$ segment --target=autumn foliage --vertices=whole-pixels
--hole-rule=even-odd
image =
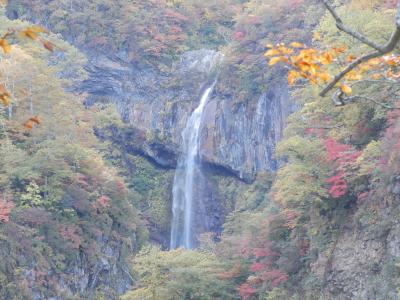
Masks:
[[[297,42],[293,42],[288,46],[282,43],[275,46],[269,43],[266,47],[270,48],[264,55],[270,58],[268,64],[272,66],[278,63],[283,63],[290,68],[287,77],[289,86],[305,80],[314,85],[320,85],[327,84],[336,75],[331,72],[330,64],[335,64],[341,66],[351,63],[358,58],[354,55],[345,55],[347,47],[333,47],[323,50],[308,47],[304,44]],[[353,92],[352,85],[361,80],[377,80],[384,79],[397,81],[400,77],[400,71],[398,68],[400,61],[400,57],[394,54],[390,54],[381,57],[372,59],[358,66],[346,74],[343,81],[337,85],[344,94],[349,95]],[[318,34],[317,39],[322,39]]]
[[[14,207],[14,204],[10,201],[0,200],[0,222],[5,223],[6,223],[9,221],[12,208]]]
[[[329,194],[334,198],[338,198],[346,194],[348,187],[348,183],[345,178],[347,172],[352,171],[352,168],[361,154],[361,152],[353,150],[351,146],[339,143],[330,137],[325,140],[325,145],[326,149],[328,162],[332,164],[335,174],[331,177],[325,181],[330,185]]]

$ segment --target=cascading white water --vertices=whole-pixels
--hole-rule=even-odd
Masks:
[[[194,185],[196,173],[201,171],[199,158],[200,140],[199,136],[203,112],[209,98],[213,90],[215,82],[205,90],[201,98],[199,106],[195,109],[190,117],[182,134],[183,146],[182,153],[179,159],[174,179],[173,190],[173,204],[172,208],[173,216],[171,228],[171,236],[170,249],[181,248],[191,249],[193,246],[193,232],[192,228],[194,191]]]

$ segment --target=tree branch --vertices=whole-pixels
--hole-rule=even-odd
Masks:
[[[374,42],[368,39],[367,37],[360,33],[351,29],[345,25],[334,9],[328,2],[327,0],[322,0],[325,6],[335,20],[336,21],[336,25],[338,29],[352,36],[360,41],[365,44],[373,48],[378,51],[383,52],[383,48],[378,45]]]
[[[339,81],[345,77],[345,75],[351,71],[359,65],[370,60],[384,55],[394,50],[400,39],[400,0],[397,7],[396,24],[396,28],[392,35],[390,39],[385,45],[381,47],[362,35],[349,29],[345,26],[340,18],[330,4],[325,0],[321,0],[325,6],[331,14],[335,20],[337,25],[340,24],[340,28],[345,28],[346,30],[341,29],[348,34],[356,38],[365,44],[377,50],[373,52],[367,54],[359,58],[350,64],[333,79],[319,94],[322,97],[326,96],[326,95]]]
[[[361,96],[357,95],[359,96],[354,96],[344,99],[345,103],[350,102],[356,101],[359,100],[367,100],[372,102],[384,108],[389,109],[396,109],[398,108],[388,105],[387,105],[384,103],[379,102],[374,99],[370,97],[365,96]]]
[[[363,56],[359,58],[350,64],[342,71],[337,75],[335,77],[319,94],[322,97],[326,96],[326,95],[341,79],[345,77],[345,75],[351,71],[359,65],[372,59],[375,58],[382,56],[382,54],[379,50],[374,52],[370,53]]]
[[[386,109],[394,110],[395,109],[400,109],[399,107],[392,106],[382,102],[377,101],[374,99],[370,97],[359,95],[357,95],[349,97],[344,97],[344,93],[339,90],[339,91],[332,96],[332,100],[336,106],[343,106],[349,103],[354,102],[358,100],[366,100],[374,103]],[[390,95],[382,99],[383,100],[387,99],[391,96]]]

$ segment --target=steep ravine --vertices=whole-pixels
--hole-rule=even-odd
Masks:
[[[232,99],[219,92],[218,84],[206,107],[201,133],[201,148],[200,152],[205,169],[205,192],[202,196],[206,206],[205,210],[210,220],[209,229],[218,235],[226,215],[236,209],[246,208],[245,196],[252,185],[245,184],[252,182],[258,173],[276,169],[277,164],[273,156],[276,142],[280,139],[286,118],[293,109],[284,79],[275,81],[260,95],[251,101],[238,104]],[[124,147],[130,155],[144,157],[152,162],[154,167],[170,174],[168,178],[169,185],[163,189],[163,193],[171,193],[173,175],[170,170],[175,168],[181,141],[181,134],[188,118],[197,105],[202,91],[209,82],[210,77],[215,70],[205,67],[219,53],[209,50],[199,50],[185,53],[175,66],[172,75],[165,77],[152,70],[134,71],[136,75],[131,77],[136,87],[122,97],[123,101],[117,101],[118,109],[127,126],[118,132],[117,136],[124,140]],[[368,210],[361,207],[349,212],[340,229],[338,235],[326,251],[319,253],[311,268],[313,275],[320,284],[319,299],[398,299],[392,279],[398,268],[396,264],[400,255],[398,236],[397,208],[392,203],[388,207],[377,210],[375,217],[368,215]],[[161,230],[159,224],[153,224],[152,237],[166,236],[169,232],[168,222]],[[114,73],[119,67],[108,70],[110,63],[107,68],[103,65],[96,68],[101,74]],[[168,239],[152,239],[167,246]],[[165,210],[169,221],[171,208],[169,203]],[[96,81],[96,73],[91,73],[91,80]],[[102,93],[92,92],[94,99]]]
[[[164,167],[174,167],[181,143],[181,135],[188,117],[195,107],[201,91],[208,82],[210,75],[216,69],[210,69],[213,61],[219,59],[220,53],[210,50],[187,51],[175,65],[171,74],[166,77],[151,69],[135,70],[104,57],[91,62],[90,79],[85,82],[82,88],[89,92],[93,100],[97,97],[109,96],[117,103],[118,109],[124,121],[130,124],[129,133],[141,138],[131,146],[131,150],[145,155]],[[273,154],[276,141],[280,139],[284,123],[292,108],[289,98],[286,84],[283,79],[271,84],[263,94],[245,103],[236,104],[235,100],[218,92],[218,85],[206,108],[204,123],[201,135],[202,142],[201,156],[205,162],[225,168],[243,180],[252,182],[257,172],[277,169]],[[127,84],[126,78],[131,79]]]
[[[255,180],[257,174],[274,170],[278,167],[274,155],[275,145],[281,137],[286,118],[293,108],[284,79],[271,83],[270,87],[253,101],[237,104],[235,100],[219,92],[218,82],[204,110],[200,131],[200,156],[205,172],[202,182],[203,189],[198,194],[204,204],[202,211],[207,218],[207,229],[218,234],[221,230],[225,215],[235,209],[235,197],[230,200],[234,205],[225,203],[215,180],[210,180],[210,174],[218,174],[223,177],[228,176],[240,186],[245,182],[250,183]],[[219,64],[222,54],[211,50],[188,51],[177,61],[168,77],[149,69],[130,71],[136,74],[128,77],[132,79],[130,90],[120,90],[116,87],[108,89],[116,92],[112,98],[116,103],[120,114],[126,125],[122,128],[116,128],[112,138],[118,146],[131,157],[142,157],[148,159],[154,167],[165,171],[169,178],[168,188],[161,188],[164,194],[172,195],[172,178],[170,169],[175,169],[182,146],[182,134],[190,115],[197,105],[203,91],[224,65]],[[97,65],[92,73],[89,81],[93,82],[92,87],[98,85],[107,74],[116,74],[124,68],[108,61],[108,63],[96,61]],[[161,236],[168,235],[169,225],[159,223],[156,219],[150,217],[151,229],[159,228],[151,234],[159,242]],[[91,90],[91,99],[95,100],[104,96],[100,90]],[[171,202],[166,213],[171,220]],[[162,245],[167,246],[169,242],[163,239]],[[119,74],[118,79],[128,75]],[[107,80],[109,85],[115,80]],[[156,234],[161,230],[162,234]]]

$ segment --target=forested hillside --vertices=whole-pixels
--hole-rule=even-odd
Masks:
[[[400,299],[400,107],[399,98],[400,58],[397,44],[400,38],[400,20],[396,20],[397,0],[115,0],[10,0],[3,4],[0,13],[0,161],[0,299],[244,299],[291,300],[300,299]]]

